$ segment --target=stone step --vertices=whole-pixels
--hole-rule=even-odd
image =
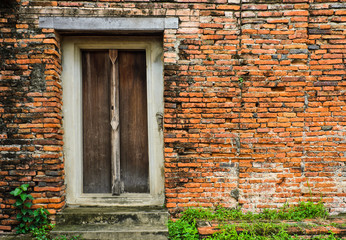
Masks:
[[[83,239],[118,239],[125,240],[129,239],[152,240],[167,240],[168,236],[168,230],[167,225],[169,213],[161,207],[82,207],[74,208],[70,207],[65,209],[56,216],[57,223],[55,228],[52,232],[52,237],[65,236],[70,237],[75,236],[79,236]]]
[[[51,233],[51,237],[65,236],[70,237],[75,236],[79,236],[83,239],[91,240],[89,239],[100,240],[106,239],[119,240],[168,240],[168,231],[166,226],[135,226],[131,225],[127,226],[119,226],[100,224],[86,224],[82,225],[71,225],[57,226]]]
[[[56,220],[58,225],[72,225],[95,224],[106,224],[122,226],[135,225],[162,226],[166,226],[168,219],[168,211],[160,207],[80,207],[76,208],[65,208],[62,212],[58,214]]]

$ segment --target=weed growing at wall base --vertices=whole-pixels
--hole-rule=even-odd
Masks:
[[[192,208],[185,210],[182,214],[181,219],[188,221],[192,221],[193,219],[210,220],[226,221],[233,220],[254,220],[258,219],[269,220],[290,220],[299,221],[303,219],[321,218],[325,218],[329,215],[327,211],[322,202],[314,203],[310,201],[306,202],[301,202],[297,204],[299,205],[290,206],[286,204],[278,210],[270,209],[265,209],[259,213],[253,213],[251,212],[243,213],[240,208],[230,209],[222,207],[216,207],[216,209]]]
[[[33,197],[25,192],[28,190],[29,184],[24,184],[9,193],[16,197],[16,201],[13,206],[17,208],[19,211],[16,216],[16,218],[19,222],[19,225],[16,227],[17,233],[27,233],[36,228],[38,228],[49,223],[48,217],[49,213],[45,208],[39,208],[35,210],[31,210]]]
[[[34,240],[82,240],[82,239],[79,235],[70,237],[64,236],[63,235],[53,238],[50,237],[50,231],[56,226],[53,224],[48,224],[50,225],[45,225],[40,228],[36,228],[31,231],[33,239]]]
[[[289,224],[280,222],[280,220],[287,220],[300,221],[304,219],[315,219],[317,218],[324,219],[328,216],[328,212],[325,208],[322,202],[314,203],[309,201],[307,202],[301,202],[297,205],[293,206],[285,205],[278,210],[266,209],[260,213],[250,213],[252,212],[243,213],[239,208],[235,209],[229,209],[222,207],[217,207],[216,209],[194,208],[190,208],[181,213],[181,217],[176,221],[169,221],[168,225],[169,231],[169,238],[174,240],[183,239],[199,239],[198,229],[196,224],[199,220],[214,221],[219,222],[219,231],[206,238],[210,240],[228,239],[233,240],[250,240],[255,239],[260,240],[268,239],[283,240],[304,239],[297,236],[292,236],[287,230]],[[339,239],[332,234],[321,236],[317,236],[311,239],[317,240],[322,239],[334,240]],[[236,223],[231,224],[230,221],[235,221]]]
[[[43,208],[39,208],[33,211],[31,208],[33,204],[32,203],[33,198],[32,195],[26,193],[30,184],[23,184],[14,190],[9,193],[16,197],[16,201],[13,206],[17,208],[19,211],[16,217],[16,219],[20,222],[16,228],[18,234],[31,233],[34,240],[49,240],[51,239],[49,235],[50,231],[56,226],[54,224],[50,224],[48,218],[49,212]],[[73,236],[69,238],[65,236],[58,236],[60,237],[53,238],[53,240],[72,240],[83,239],[78,236]]]
[[[82,240],[81,236],[77,235],[78,236],[74,236],[68,237],[63,235],[53,238],[50,235],[50,231],[56,226],[53,224],[47,224],[49,225],[45,225],[39,228],[36,228],[31,231],[33,239],[34,240]]]
[[[169,235],[171,240],[189,239],[190,240],[198,240],[199,238],[198,232],[196,226],[196,221],[194,220],[191,222],[181,219],[176,220],[178,221],[173,222],[171,219],[168,224]]]
[[[262,235],[254,233],[250,231],[246,231],[238,232],[234,226],[228,226],[225,230],[219,233],[216,233],[205,239],[208,240],[301,240],[305,239],[316,240],[341,240],[341,238],[338,238],[333,234],[315,236],[306,238],[297,236],[295,235],[293,236],[283,229],[282,228],[279,232],[266,235]]]

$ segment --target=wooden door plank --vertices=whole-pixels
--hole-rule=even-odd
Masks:
[[[112,127],[111,140],[111,158],[112,180],[112,195],[119,195],[121,191],[120,178],[120,140],[119,117],[119,83],[118,60],[117,62],[118,55],[118,51],[110,48],[109,53],[109,57],[111,61],[112,65],[111,78],[111,85],[110,90],[111,106],[110,123]]]
[[[121,179],[124,185],[124,192],[143,193],[149,193],[149,168],[148,145],[147,111],[146,66],[146,60],[145,51],[129,51],[119,50],[118,56],[119,62],[120,100],[120,126],[121,132],[120,137],[121,153],[120,151],[121,171]]]
[[[111,64],[108,55],[108,51],[91,51],[82,51],[82,74],[83,130],[83,193],[111,193],[111,172],[110,165],[111,153],[110,149],[111,127],[109,123],[110,113],[109,84]]]

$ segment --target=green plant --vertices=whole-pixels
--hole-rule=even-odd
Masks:
[[[251,231],[243,231],[238,233],[234,225],[229,225],[223,227],[221,232],[216,233],[211,236],[208,237],[207,240],[304,240],[308,238],[304,237],[300,237],[295,235],[293,236],[288,233],[284,228],[280,228],[278,232],[275,232],[267,235],[259,234],[256,233]],[[322,235],[314,236],[309,239],[314,240],[341,240],[343,239],[337,237],[332,233],[328,234],[330,235]]]
[[[292,220],[299,221],[303,219],[322,218],[327,218],[329,214],[322,201],[320,201],[316,204],[310,201],[306,201],[308,202],[301,202],[297,205],[293,206],[284,205],[277,214],[279,216],[276,218],[281,219]]]
[[[299,221],[303,219],[321,218],[325,218],[328,216],[328,212],[321,201],[317,203],[309,202],[301,202],[296,205],[290,206],[286,204],[278,210],[272,209],[265,209],[259,213],[253,213],[251,212],[243,213],[240,208],[230,209],[219,206],[214,209],[196,208],[189,208],[184,211],[181,215],[181,219],[191,222],[193,219],[208,220],[228,221],[231,220],[250,220],[252,221],[257,219],[270,220],[292,220]]]
[[[42,227],[38,228],[34,228],[31,232],[34,240],[49,240],[49,232],[54,228],[54,224],[49,224],[47,225],[43,225]]]
[[[244,79],[241,77],[238,78],[239,83],[243,83]]]
[[[202,219],[211,220],[215,219],[215,217],[213,212],[211,209],[195,208],[188,208],[182,213],[181,218],[181,219],[186,221],[189,222],[193,222],[194,219]]]
[[[168,223],[169,237],[169,239],[174,240],[198,240],[199,238],[198,231],[196,225],[196,221],[194,220],[191,222],[181,219],[176,220],[178,221],[174,221],[170,220]]]
[[[189,208],[181,213],[181,218],[174,222],[170,221],[168,226],[170,239],[178,240],[179,239],[198,239],[196,224],[197,220],[206,220],[208,221],[217,220],[219,223],[220,232],[216,233],[206,239],[213,240],[221,240],[225,239],[236,240],[262,240],[266,239],[273,240],[297,240],[302,239],[296,236],[292,236],[286,231],[289,225],[286,223],[277,222],[283,220],[288,220],[301,221],[302,219],[325,218],[328,216],[328,212],[321,201],[317,203],[309,202],[301,202],[296,205],[291,206],[286,204],[281,208],[277,210],[271,209],[265,209],[259,213],[253,213],[251,212],[243,213],[240,208],[230,209],[219,206],[214,209],[206,208]],[[314,240],[335,240],[339,239],[332,235],[314,237]],[[233,224],[228,223],[233,220],[237,220],[237,222]],[[244,229],[238,233],[236,227]]]
[[[23,184],[14,190],[9,193],[15,197],[16,197],[16,202],[12,205],[20,211],[16,214],[16,218],[19,222],[19,224],[16,228],[18,234],[23,233],[27,233],[35,229],[35,228],[39,228],[49,223],[48,218],[49,213],[46,209],[40,208],[33,210],[31,209],[32,205],[32,200],[34,199],[31,195],[26,193],[30,184]]]
[[[50,231],[56,226],[53,224],[47,224],[49,225],[44,225],[39,228],[35,228],[31,231],[33,239],[34,240],[73,240],[78,240],[82,239],[79,235],[70,237],[64,236],[63,235],[53,238],[50,237]]]
[[[35,228],[31,231],[33,239],[34,240],[80,240],[82,239],[79,235],[75,236],[68,237],[63,235],[53,238],[50,237],[50,231],[56,226],[53,224],[49,224],[47,225],[43,225],[43,226],[39,228]]]

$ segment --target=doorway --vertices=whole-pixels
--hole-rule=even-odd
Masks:
[[[98,38],[66,37],[63,42],[63,71],[62,75],[63,83],[65,141],[65,163],[67,190],[67,204],[90,205],[162,205],[164,198],[163,147],[162,121],[163,105],[163,80],[162,57],[162,44],[158,38]]]

